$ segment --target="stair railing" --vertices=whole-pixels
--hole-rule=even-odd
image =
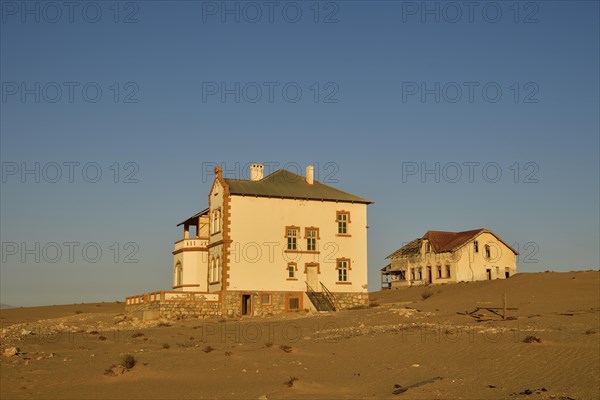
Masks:
[[[335,297],[332,292],[330,292],[328,288],[321,282],[319,282],[327,299],[331,304],[335,312],[336,308],[336,305],[335,307],[336,301]]]

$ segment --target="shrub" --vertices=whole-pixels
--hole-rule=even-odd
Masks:
[[[166,343],[163,343],[162,346],[163,349],[168,349],[170,348],[170,344]]]
[[[265,346],[268,348],[272,347],[274,343],[271,341],[267,341],[269,342],[265,342]]]
[[[75,314],[79,314],[84,313],[80,310],[76,310],[75,313]]]
[[[541,339],[537,337],[533,336],[528,336],[522,341],[525,343],[541,343]]]
[[[292,351],[292,347],[287,345],[280,345],[280,349],[287,353],[291,353]]]
[[[209,345],[210,346],[206,346],[203,350],[205,353],[209,353],[215,350],[215,348],[213,348],[213,347]]]
[[[137,361],[135,357],[131,354],[127,354],[123,356],[121,364],[125,369],[129,370],[133,368],[134,368],[137,363]]]
[[[285,382],[283,383],[289,387],[293,387],[295,382],[298,381],[298,378],[293,376],[289,376],[291,377]]]
[[[145,337],[145,335],[141,332],[137,332],[135,333],[130,337],[134,338]]]
[[[421,293],[421,297],[424,301],[425,300],[430,297],[435,293],[427,288],[425,291]]]
[[[108,338],[102,335],[99,335],[97,339],[101,341],[106,341],[107,339]]]

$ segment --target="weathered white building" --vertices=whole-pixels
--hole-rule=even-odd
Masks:
[[[481,229],[459,232],[429,231],[421,237],[410,242],[386,257],[390,262],[387,266],[381,269],[382,283],[382,288],[396,288],[417,285],[497,279],[505,279],[516,273],[516,257],[518,253],[498,236],[488,229]]]
[[[263,315],[305,309],[331,310],[367,304],[367,206],[371,201],[315,181],[313,166],[307,167],[305,178],[283,169],[264,177],[262,164],[252,164],[249,180],[223,178],[221,167],[215,167],[215,178],[208,196],[208,207],[179,224],[183,226],[183,238],[175,243],[173,254],[173,292],[160,294],[164,303],[169,299],[182,299],[192,302],[214,302],[206,311],[209,315]],[[138,297],[128,299],[128,304],[138,304],[150,302]],[[153,299],[160,298],[155,293]]]

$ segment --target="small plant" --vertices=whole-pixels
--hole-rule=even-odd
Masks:
[[[232,352],[226,351],[225,354],[225,356],[231,356],[232,354]]]
[[[287,353],[291,353],[292,351],[292,347],[287,345],[280,345],[280,349]]]
[[[216,349],[209,345],[207,346],[202,350],[206,353],[209,353],[215,350]]]
[[[597,333],[597,331],[593,329],[589,329],[584,332],[586,333],[584,334],[589,335]]]
[[[425,291],[421,293],[421,298],[424,300],[428,299],[429,297],[433,296],[434,292],[429,289],[426,289]]]
[[[76,310],[75,313],[75,314],[79,314],[84,313],[80,310]]]
[[[104,371],[104,375],[110,376],[114,376],[115,374],[113,368],[114,368],[117,366],[114,364],[112,365]]]
[[[134,338],[138,338],[145,337],[145,335],[141,332],[137,332],[135,333],[130,337]]]
[[[99,335],[97,339],[101,341],[106,341],[107,339],[108,338],[102,335]]]
[[[525,343],[541,343],[542,341],[541,339],[535,336],[528,336],[522,341]]]
[[[127,354],[123,356],[121,364],[125,369],[129,370],[133,368],[134,368],[137,363],[137,361],[135,357],[131,354]]]
[[[293,376],[289,376],[291,377],[285,382],[283,383],[289,387],[293,387],[295,382],[298,381],[298,378]]]
[[[265,346],[268,348],[272,347],[274,343],[271,341],[267,341],[266,343],[265,341]]]
[[[163,349],[168,349],[170,348],[170,344],[166,343],[163,343],[162,346]]]

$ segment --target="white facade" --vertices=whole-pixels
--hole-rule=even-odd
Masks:
[[[208,208],[180,224],[184,226],[184,239],[175,243],[173,267],[173,289],[184,291],[203,291],[211,293],[225,291],[261,291],[306,292],[308,284],[316,293],[326,289],[334,293],[367,293],[367,205],[372,202],[313,181],[313,169],[307,168],[307,178],[285,171],[285,176],[297,178],[297,182],[281,181],[281,185],[268,181],[273,174],[263,179],[262,166],[253,164],[251,168],[251,180],[245,181],[223,179],[220,167],[215,168],[215,179],[208,197]],[[190,237],[188,232],[190,227],[197,227],[197,237]],[[237,192],[232,193],[231,185],[236,185]],[[325,193],[322,199],[315,198],[320,193]]]

